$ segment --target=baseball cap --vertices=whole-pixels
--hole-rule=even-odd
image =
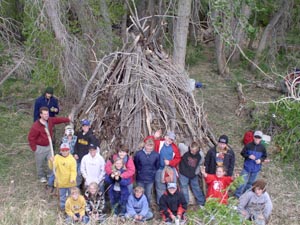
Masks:
[[[257,136],[261,138],[262,138],[263,134],[262,131],[255,131],[254,133],[254,137]]]
[[[228,140],[229,142],[228,137],[229,136],[223,135],[221,135],[219,138],[218,142],[221,143],[228,144]]]
[[[95,144],[91,143],[89,145],[89,150],[93,150],[92,149],[94,150],[98,148],[97,147]]]
[[[177,184],[175,183],[168,183],[167,186],[168,189],[174,188],[175,190],[177,188]]]
[[[82,126],[87,125],[85,126],[90,126],[90,121],[87,119],[83,119],[82,121],[81,119],[81,124]]]
[[[170,139],[175,140],[176,138],[176,136],[174,132],[173,131],[169,131],[167,134],[167,135]]]
[[[67,143],[62,143],[60,146],[60,150],[62,151],[66,151],[70,150],[69,144]]]

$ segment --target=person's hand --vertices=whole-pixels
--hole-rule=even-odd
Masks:
[[[80,215],[79,220],[80,221],[82,221],[83,217],[84,216]]]
[[[172,220],[173,221],[175,221],[176,217],[175,215],[171,214],[170,217]]]
[[[166,159],[164,159],[164,163],[167,167],[170,163],[170,161]]]
[[[249,158],[253,160],[255,160],[256,159],[255,155],[250,155]]]
[[[157,130],[156,132],[155,130],[154,137],[155,139],[159,139],[160,138],[162,133],[161,134],[161,130]]]
[[[248,213],[246,212],[248,211],[242,210],[241,212],[242,216],[246,217]]]
[[[71,123],[72,121],[73,123],[73,115],[71,114],[69,114],[68,117]]]
[[[51,112],[58,112],[58,108],[52,107],[50,109]]]
[[[54,162],[54,156],[51,156],[50,158],[49,156],[49,160],[52,162]]]
[[[74,221],[78,221],[78,217],[75,215],[72,216],[72,217]]]
[[[134,218],[135,220],[139,220],[139,215],[135,215]]]
[[[75,183],[75,180],[70,180],[70,183]]]
[[[257,159],[256,161],[255,159],[256,164],[260,164],[261,163],[261,159]]]
[[[74,157],[77,161],[79,158],[77,154],[74,154]]]

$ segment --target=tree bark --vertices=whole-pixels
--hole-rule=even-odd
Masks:
[[[191,6],[192,0],[180,0],[178,3],[178,16],[175,23],[174,35],[174,47],[173,58],[175,65],[178,65],[179,69],[183,71],[185,67],[185,59],[186,51],[187,39],[189,24],[190,15],[191,11]]]
[[[289,1],[287,1],[283,0],[282,5],[282,6],[278,12],[274,14],[268,25],[266,27],[264,31],[260,40],[259,45],[256,51],[255,59],[253,60],[254,64],[251,64],[250,69],[252,71],[256,70],[256,66],[254,66],[259,64],[259,61],[263,51],[265,50],[268,45],[268,43],[272,43],[269,41],[268,41],[272,33],[272,31],[280,19],[286,11],[288,7],[289,3]]]

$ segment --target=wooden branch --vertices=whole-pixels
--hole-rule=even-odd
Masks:
[[[244,111],[246,103],[246,99],[243,93],[242,86],[242,84],[238,82],[237,84],[237,88],[238,98],[239,103],[238,107],[235,111],[235,113],[237,116],[241,116],[243,111]]]
[[[3,77],[0,82],[0,87],[14,72],[21,64],[24,60],[25,56],[23,56],[22,59],[21,58],[17,64],[16,64],[12,70],[8,72],[8,74]]]

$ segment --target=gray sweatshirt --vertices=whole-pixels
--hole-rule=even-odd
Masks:
[[[269,194],[265,191],[261,196],[257,196],[253,191],[248,191],[241,196],[239,200],[238,210],[241,214],[242,210],[247,212],[246,219],[250,219],[248,218],[253,217],[255,218],[260,215],[263,215],[266,221],[269,219],[273,207]]]

